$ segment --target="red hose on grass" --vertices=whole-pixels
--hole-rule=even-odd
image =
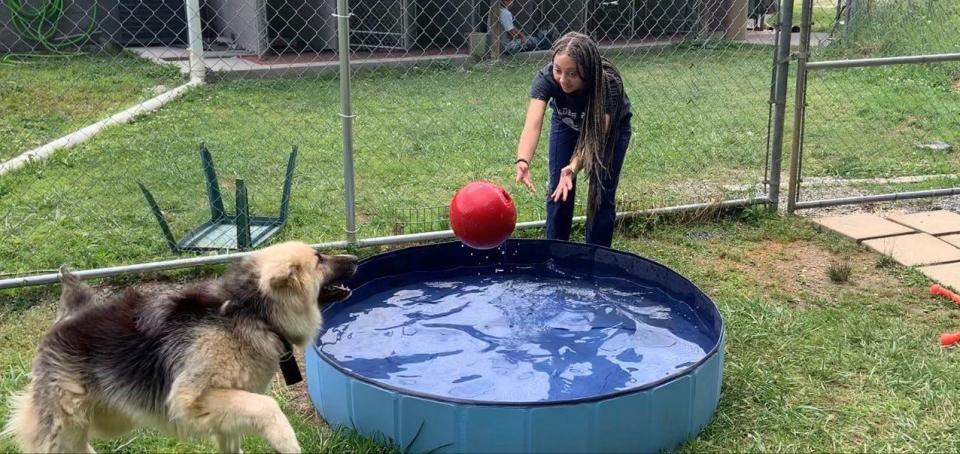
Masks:
[[[933,284],[930,288],[930,294],[938,296],[943,296],[949,298],[957,304],[960,305],[960,295],[948,290],[937,284]],[[953,333],[945,333],[940,336],[940,343],[944,346],[949,346],[960,342],[960,332]]]
[[[941,345],[945,346],[949,346],[957,343],[960,339],[960,332],[953,333],[945,333],[940,336],[940,341]]]
[[[943,287],[938,284],[933,284],[930,288],[930,293],[934,295],[944,296],[950,299],[959,305],[960,305],[960,296]]]

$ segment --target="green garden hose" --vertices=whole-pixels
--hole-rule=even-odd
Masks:
[[[11,22],[16,33],[23,38],[41,45],[45,49],[50,52],[46,57],[56,56],[61,57],[78,55],[78,52],[69,52],[65,49],[84,44],[90,37],[96,24],[97,12],[97,5],[94,1],[90,21],[85,31],[72,35],[56,37],[58,27],[65,14],[64,0],[46,0],[37,8],[28,7],[19,0],[2,0],[11,13]],[[0,63],[12,63],[37,56],[30,54],[10,54],[1,59]]]

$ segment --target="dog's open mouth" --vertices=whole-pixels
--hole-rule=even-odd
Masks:
[[[345,299],[350,296],[351,291],[345,284],[355,273],[357,269],[358,261],[357,257],[350,255],[342,255],[326,256],[320,255],[321,259],[325,266],[324,276],[326,277],[326,282],[321,288],[318,304],[334,303]]]
[[[349,297],[352,291],[342,283],[332,283],[321,287],[320,293],[320,303],[330,303],[340,301]]]

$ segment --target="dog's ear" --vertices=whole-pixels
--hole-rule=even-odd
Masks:
[[[298,264],[292,264],[287,267],[286,273],[278,273],[272,277],[271,276],[270,283],[271,287],[275,289],[292,288],[298,289],[302,287],[301,282],[301,266]]]

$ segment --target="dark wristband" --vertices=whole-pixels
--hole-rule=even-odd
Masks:
[[[518,158],[515,162],[515,164],[517,164],[521,162],[523,162],[529,166],[531,164],[527,160],[522,158]]]

